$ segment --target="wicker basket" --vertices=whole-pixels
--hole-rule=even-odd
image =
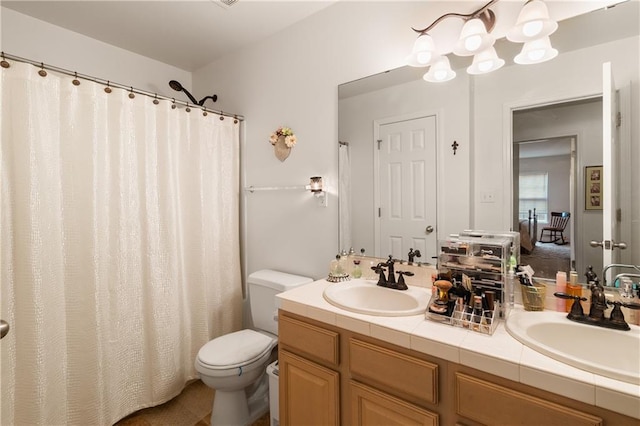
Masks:
[[[544,311],[546,292],[546,286],[540,284],[534,283],[534,286],[521,285],[522,299],[525,311]]]

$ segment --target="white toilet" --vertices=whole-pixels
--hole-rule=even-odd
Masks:
[[[274,360],[277,355],[274,350],[277,344],[277,319],[276,294],[313,281],[309,278],[271,270],[260,270],[249,275],[248,280],[249,299],[254,329],[245,329],[218,337],[205,344],[199,351],[195,363],[195,367],[204,383],[215,390],[211,421],[211,425],[243,425],[250,424],[269,410],[267,365]]]

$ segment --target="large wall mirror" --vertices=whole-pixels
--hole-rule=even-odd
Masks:
[[[539,241],[542,230],[551,221],[551,211],[569,212],[571,217],[564,234],[567,244],[549,244],[566,256],[566,264],[551,267],[538,276],[553,278],[557,269],[575,268],[580,274],[588,264],[602,270],[602,250],[589,247],[590,240],[602,240],[603,210],[589,207],[585,198],[585,167],[602,165],[602,91],[589,87],[563,98],[563,94],[536,100],[536,87],[523,87],[521,100],[505,95],[505,101],[493,119],[497,124],[492,143],[501,144],[493,167],[513,175],[505,182],[477,182],[483,172],[479,163],[487,141],[481,96],[501,98],[501,84],[479,76],[469,77],[465,71],[471,60],[449,56],[458,77],[443,84],[428,83],[422,80],[425,69],[406,67],[339,85],[340,249],[365,249],[366,254],[407,259],[409,249],[420,250],[422,257],[415,261],[435,263],[437,240],[470,227],[498,230],[521,229],[526,192],[520,190],[521,175],[546,174],[548,203],[538,215],[537,233],[529,237]],[[630,39],[637,50],[639,2],[626,2],[608,10],[598,10],[560,22],[558,31],[550,38],[561,55],[552,61],[524,69],[512,62],[520,46],[498,40],[496,49],[513,73],[548,75],[535,84],[542,86],[553,79],[553,61],[570,61],[572,51],[586,52],[606,43],[620,43]],[[631,191],[629,171],[617,169],[614,178],[623,193]],[[631,232],[631,212],[638,206],[623,200],[622,229]],[[405,145],[415,153],[404,159],[393,158],[394,148]],[[631,138],[638,124],[628,124],[621,137]],[[500,218],[493,221],[486,219],[485,211],[495,211]],[[629,167],[638,169],[637,159],[624,159]],[[501,205],[488,204],[497,192]],[[620,260],[635,259],[629,249]],[[636,93],[623,95],[638,100]],[[634,71],[637,82],[638,63]]]

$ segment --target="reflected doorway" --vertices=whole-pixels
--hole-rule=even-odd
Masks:
[[[538,254],[543,255],[542,251],[555,249],[562,251],[569,247],[570,255],[569,263],[564,263],[560,269],[549,262],[543,262],[544,267],[533,268],[539,278],[554,279],[557,271],[562,270],[568,273],[571,269],[575,269],[581,277],[589,264],[596,270],[602,270],[602,253],[588,246],[591,240],[602,241],[602,210],[585,209],[585,191],[584,174],[585,167],[602,165],[602,97],[594,97],[533,107],[527,107],[513,111],[513,195],[514,229],[519,229],[520,224],[519,203],[520,157],[519,148],[544,151],[550,149],[544,144],[564,146],[564,152],[557,151],[555,156],[546,154],[548,159],[537,162],[547,162],[551,168],[552,158],[565,156],[564,163],[556,170],[562,170],[565,177],[561,178],[564,186],[563,194],[567,194],[566,186],[569,185],[568,195],[562,196],[563,204],[558,204],[550,199],[547,214],[553,211],[569,211],[571,214],[568,236],[570,244],[556,247],[553,243],[540,243],[540,234],[548,218],[540,216],[532,255],[538,250]],[[550,177],[549,187],[556,187],[556,178]],[[543,156],[539,154],[525,154],[533,159],[533,155]],[[574,147],[566,149],[572,142]]]
[[[518,219],[521,226],[525,220],[527,227],[523,235],[528,235],[530,240],[522,242],[521,255],[521,263],[530,265],[535,272],[536,277],[554,279],[557,271],[570,271],[572,255],[571,213],[573,209],[572,186],[575,154],[575,137],[558,137],[548,139],[538,140],[516,141],[514,151],[518,153],[518,166],[513,168],[518,171],[518,185],[516,189],[518,197],[515,201],[518,205]],[[548,229],[552,224],[552,212],[562,212],[569,216],[569,222],[563,230],[554,232],[564,238],[555,241],[551,238]],[[529,223],[530,218],[536,221],[531,227]]]

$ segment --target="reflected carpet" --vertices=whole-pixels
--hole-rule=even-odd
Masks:
[[[555,279],[557,271],[565,271],[568,276],[570,269],[570,244],[560,245],[553,243],[543,243],[537,242],[534,249],[531,254],[521,254],[521,259],[520,263],[524,265],[530,265],[534,271],[534,277],[542,278]]]

